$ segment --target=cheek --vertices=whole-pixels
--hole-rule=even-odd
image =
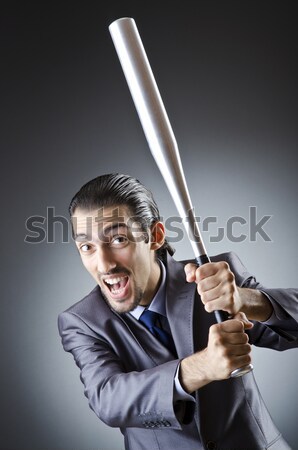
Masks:
[[[114,253],[113,258],[115,262],[119,265],[131,266],[135,264],[138,258],[137,256],[137,252],[135,252],[132,248],[128,246],[129,247],[124,248],[120,251]]]
[[[151,263],[152,263],[151,259],[151,255],[145,250],[147,249],[142,249],[144,250],[141,250],[135,254],[135,259],[134,261],[136,269],[141,277],[142,277],[146,278],[151,269]]]

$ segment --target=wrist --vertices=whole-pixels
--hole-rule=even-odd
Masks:
[[[271,317],[273,310],[272,304],[269,300],[261,291],[254,289],[242,288],[238,288],[241,299],[242,305],[241,311],[244,312],[249,320],[253,320],[263,322],[267,320]]]
[[[204,386],[212,381],[207,373],[207,354],[206,349],[196,353],[186,358],[181,361],[179,376],[179,380],[183,388],[186,392],[191,393]]]

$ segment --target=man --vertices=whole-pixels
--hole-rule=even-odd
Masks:
[[[238,378],[230,378],[231,371],[250,363],[251,344],[281,350],[297,347],[298,328],[297,289],[268,289],[260,285],[246,270],[235,254],[229,253],[214,257],[211,262],[198,268],[193,262],[176,262],[172,257],[173,252],[167,241],[157,206],[151,194],[139,181],[126,175],[112,174],[99,177],[85,184],[71,201],[70,210],[76,244],[84,265],[98,284],[91,293],[59,316],[59,328],[65,350],[71,352],[81,371],[81,377],[90,406],[102,421],[113,427],[119,427],[124,435],[126,449],[134,450],[173,449],[194,450],[198,449],[245,450],[271,449],[284,450],[289,448],[272,421],[258,390],[252,372]],[[226,310],[232,318],[220,324],[215,321],[213,310]]]

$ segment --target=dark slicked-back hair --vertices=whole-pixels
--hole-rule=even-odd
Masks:
[[[83,185],[76,195],[72,198],[69,208],[71,218],[78,207],[85,210],[90,210],[99,209],[103,207],[124,206],[128,207],[130,213],[133,217],[134,222],[138,222],[145,233],[152,225],[160,220],[159,210],[151,192],[136,179],[130,176],[116,173],[112,174],[108,174],[97,177]],[[166,239],[163,245],[156,253],[157,257],[165,261],[167,251],[172,255],[174,252],[173,248],[168,243]]]

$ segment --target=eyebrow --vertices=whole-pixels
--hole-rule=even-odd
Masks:
[[[124,228],[127,230],[128,230],[128,226],[124,223],[116,223],[109,226],[104,229],[102,234],[106,236],[108,234],[115,230],[115,229]]]
[[[83,239],[87,239],[88,237],[88,235],[84,233],[80,233],[78,234],[74,234],[74,239],[77,240],[78,238]]]
[[[106,236],[115,230],[115,229],[124,228],[127,230],[128,230],[128,226],[124,223],[115,223],[105,228],[102,232],[97,235],[102,236]],[[80,239],[81,240],[90,240],[90,235],[89,235],[85,233],[76,233],[78,234],[74,234],[74,240]]]

